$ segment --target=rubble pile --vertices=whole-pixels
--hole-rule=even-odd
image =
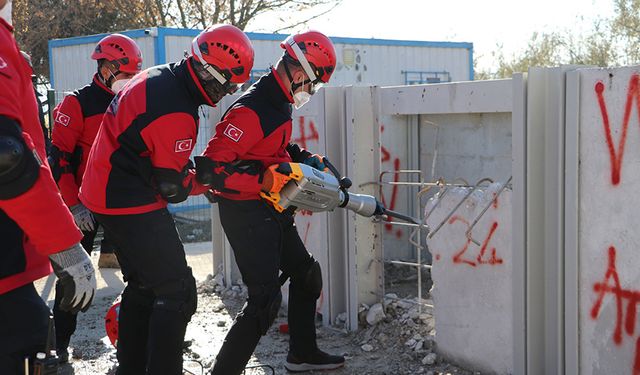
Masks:
[[[417,298],[402,299],[390,292],[382,301],[371,306],[361,305],[358,314],[360,328],[356,333],[345,330],[346,312],[337,316],[331,327],[322,327],[319,321],[317,333],[319,346],[325,351],[344,355],[347,359],[345,368],[329,373],[337,375],[355,374],[362,375],[411,375],[415,374],[434,375],[475,375],[480,373],[464,370],[449,363],[438,355],[433,318],[430,300],[423,300],[422,308],[418,309]],[[222,275],[210,276],[203,282],[198,284],[198,309],[187,329],[185,348],[185,368],[194,374],[206,374],[213,362],[234,317],[244,304],[247,294],[246,286],[225,287]],[[114,348],[106,340],[102,321],[99,315],[109,307],[112,300],[98,299],[90,311],[91,316],[80,315],[79,332],[72,340],[73,356],[67,371],[58,374],[87,374],[91,373],[112,374],[116,364]],[[286,308],[282,308],[276,321],[267,334],[261,340],[248,366],[272,366],[277,375],[288,374],[283,366],[288,350],[289,336],[282,327],[286,325]],[[246,375],[273,374],[267,367],[258,367],[246,370]]]

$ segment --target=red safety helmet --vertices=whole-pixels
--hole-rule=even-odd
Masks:
[[[109,339],[113,346],[117,348],[118,334],[118,327],[120,306],[121,304],[118,299],[111,307],[108,311],[105,317],[105,328]]]
[[[310,30],[302,33],[291,35],[281,43],[281,47],[294,59],[299,62],[311,81],[315,83],[321,82],[327,83],[336,67],[336,54],[333,44],[329,38],[323,34],[317,31]]]
[[[195,60],[203,64],[206,70],[222,85],[229,85],[229,83],[242,84],[250,78],[250,74],[254,61],[254,51],[251,42],[244,32],[232,25],[215,25],[207,28],[193,39],[191,52]]]
[[[142,67],[142,55],[140,49],[133,39],[127,36],[120,34],[112,34],[100,40],[96,46],[94,51],[90,57],[95,60],[104,59],[115,64],[118,70],[126,73],[135,74],[141,71]]]

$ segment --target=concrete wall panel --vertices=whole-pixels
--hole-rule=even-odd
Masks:
[[[580,373],[585,375],[596,374],[638,374],[640,370],[640,334],[637,324],[637,305],[640,300],[640,234],[635,228],[640,221],[638,187],[640,183],[640,132],[638,110],[640,91],[638,67],[616,69],[591,69],[582,71],[580,81],[579,154],[579,224],[578,228],[579,254],[580,347]]]
[[[437,348],[440,354],[459,363],[481,371],[502,374],[513,373],[513,352],[512,278],[513,274],[511,231],[511,190],[505,190],[493,205],[491,201],[500,188],[500,184],[493,184],[487,188],[479,189],[472,193],[457,210],[453,211],[469,192],[470,188],[453,188],[445,195],[433,197],[426,206],[425,213],[435,209],[426,223],[435,231],[442,221],[444,225],[427,242],[433,257],[432,277],[434,282],[432,294],[434,300]],[[465,234],[486,206],[490,207],[471,232],[472,238],[481,245],[476,244]]]

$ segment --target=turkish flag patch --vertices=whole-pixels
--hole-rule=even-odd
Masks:
[[[61,112],[57,112],[56,119],[55,117],[55,122],[60,124],[66,127],[69,125],[71,119],[70,116],[67,115]]]
[[[193,146],[193,140],[191,139],[182,139],[184,140],[180,140],[176,141],[175,147],[175,151],[176,153],[180,152],[191,151]]]
[[[242,136],[244,132],[232,124],[230,122],[224,131],[224,135],[236,142],[238,142]]]

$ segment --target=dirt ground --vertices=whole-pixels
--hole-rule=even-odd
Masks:
[[[339,375],[352,374],[364,375],[419,374],[431,375],[444,374],[476,375],[480,373],[462,369],[448,363],[438,356],[432,311],[426,306],[419,314],[416,304],[395,297],[411,297],[415,282],[403,282],[395,277],[407,277],[401,272],[390,272],[387,278],[387,298],[378,306],[372,306],[371,310],[379,309],[377,321],[373,324],[367,323],[368,306],[362,306],[360,315],[361,329],[356,332],[348,332],[341,327],[343,322],[338,319],[332,327],[317,327],[319,347],[327,352],[345,355],[347,360],[344,368],[327,373]],[[218,285],[213,277],[204,273],[209,268],[199,269],[194,266],[194,272],[199,280],[199,294],[198,309],[187,329],[185,355],[185,374],[207,374],[235,315],[242,306],[246,297],[246,290],[239,286],[226,289]],[[72,337],[70,363],[59,370],[59,375],[84,374],[113,374],[117,364],[115,351],[106,337],[104,326],[104,314],[124,286],[119,279],[120,272],[99,270],[99,280],[101,287],[92,307],[87,313],[80,314],[76,334]],[[248,366],[271,366],[248,369],[244,373],[248,375],[269,374],[286,374],[283,364],[288,351],[288,334],[280,332],[279,327],[286,322],[286,309],[282,308],[278,318],[266,336],[262,338]],[[204,264],[208,258],[207,249],[202,247],[189,251],[187,246],[188,260],[193,264]],[[50,277],[37,284],[44,296],[49,295],[53,283]],[[423,283],[427,292],[430,285],[428,280]],[[426,304],[433,305],[429,299]],[[95,253],[93,259],[98,261]]]

